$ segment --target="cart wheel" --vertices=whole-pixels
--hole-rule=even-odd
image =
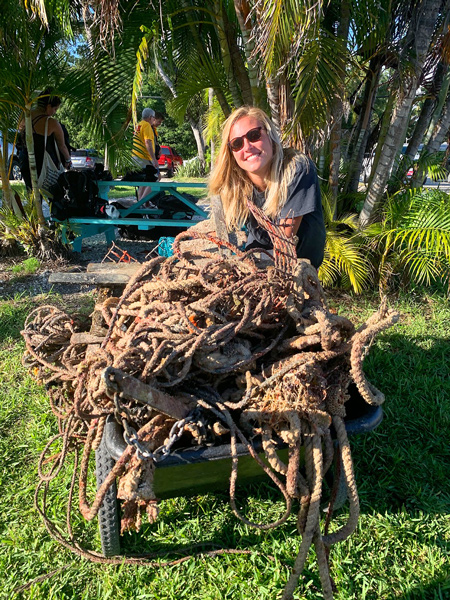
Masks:
[[[115,482],[109,487],[98,513],[98,519],[102,550],[105,557],[119,555],[120,551],[119,512],[116,483]],[[95,453],[97,490],[102,484],[113,467],[116,462],[110,456],[106,448],[105,440],[103,436],[101,443]]]

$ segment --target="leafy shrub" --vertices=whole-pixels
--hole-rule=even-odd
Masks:
[[[205,168],[198,156],[193,159],[188,160],[190,161],[185,161],[183,165],[178,167],[176,172],[178,177],[192,178],[197,177],[204,177],[205,173]]]
[[[386,287],[395,280],[405,285],[411,282],[429,285],[437,281],[449,285],[450,273],[450,196],[439,190],[414,189],[400,192],[388,198],[379,216],[379,221],[368,226],[362,232],[370,249],[375,255],[380,287]]]

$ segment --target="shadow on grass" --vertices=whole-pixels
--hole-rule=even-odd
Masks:
[[[419,586],[414,588],[402,595],[397,597],[400,600],[448,600],[450,597],[450,578],[444,577],[445,578],[440,578],[429,585],[425,586]]]
[[[368,435],[352,439],[352,445],[357,478],[363,505],[380,512],[404,507],[408,510],[438,513],[450,513],[450,361],[449,344],[445,339],[428,336],[420,336],[410,339],[395,333],[384,336],[379,345],[372,349],[365,366],[368,379],[385,393],[384,419],[378,429]]]

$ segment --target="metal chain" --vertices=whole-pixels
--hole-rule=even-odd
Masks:
[[[185,426],[190,423],[196,423],[200,429],[204,429],[204,425],[200,417],[201,412],[197,407],[183,419],[175,422],[170,431],[168,441],[159,447],[154,452],[148,451],[139,439],[136,431],[129,423],[131,416],[129,411],[124,405],[120,403],[120,395],[117,391],[114,395],[114,404],[115,408],[114,413],[117,421],[122,423],[124,431],[123,436],[126,444],[135,448],[137,457],[141,460],[146,459],[151,459],[157,462],[161,462],[170,455],[172,447],[182,436],[185,430]]]

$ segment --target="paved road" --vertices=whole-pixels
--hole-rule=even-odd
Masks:
[[[433,182],[429,177],[425,183],[425,187],[429,189],[439,189],[447,193],[450,193],[450,183],[449,181],[445,181]]]
[[[441,181],[435,182],[428,178],[427,177],[424,187],[428,189],[439,189],[447,193],[450,193],[450,181]],[[360,183],[357,191],[366,191],[367,185],[361,182]]]

